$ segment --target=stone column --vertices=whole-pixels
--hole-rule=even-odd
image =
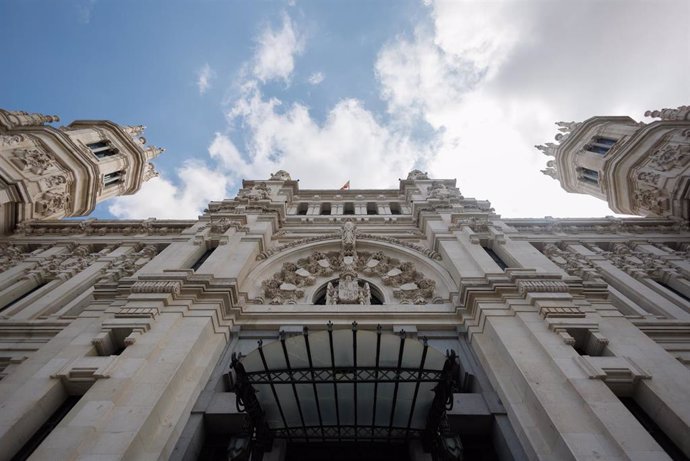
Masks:
[[[81,318],[75,320],[14,370],[9,376],[0,381],[0,413],[2,417],[0,424],[0,460],[10,459],[67,398],[67,390],[62,381],[51,376],[78,359],[93,352],[93,347],[90,342],[91,337],[99,331],[98,320]],[[47,454],[44,458],[53,459],[65,459],[57,455]],[[91,434],[87,429],[85,435]]]
[[[598,456],[604,459],[665,459],[664,452],[602,381],[592,379],[573,361],[578,355],[573,348],[565,344],[559,335],[549,330],[543,319],[527,306],[513,306],[514,315],[507,315],[509,311],[503,303],[480,303],[478,308],[488,314],[482,332],[473,334],[471,344],[505,407],[518,436],[529,457],[535,459],[593,459]]]
[[[42,444],[35,453],[36,459],[87,459],[100,458],[137,459],[168,459],[181,432],[193,405],[204,386],[226,343],[226,335],[215,333],[211,317],[184,317],[181,313],[163,311],[154,322],[149,331],[137,337],[136,343],[127,347],[109,369],[110,377],[96,381],[75,407]]]

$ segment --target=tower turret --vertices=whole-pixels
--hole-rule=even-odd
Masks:
[[[146,145],[146,139],[142,137],[144,126],[121,126],[107,120],[78,120],[67,126],[55,127],[47,124],[59,121],[59,117],[0,109],[0,232],[7,233],[23,221],[38,219],[57,219],[65,217],[84,216],[91,212],[100,201],[115,196],[132,194],[139,190],[143,182],[157,175],[150,161],[164,150]]]
[[[648,117],[661,118],[650,123],[637,122],[626,116],[597,116],[580,123],[570,122],[558,122],[559,132],[555,137],[559,144],[549,143],[536,147],[547,155],[553,157],[542,172],[557,179],[566,191],[592,195],[608,202],[611,209],[619,213],[655,216],[673,216],[687,221],[690,217],[690,106],[682,106],[676,109],[666,109],[645,112]]]

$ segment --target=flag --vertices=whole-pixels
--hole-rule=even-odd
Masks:
[[[350,190],[350,180],[349,180],[339,189],[342,190]]]

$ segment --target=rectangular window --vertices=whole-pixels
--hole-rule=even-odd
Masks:
[[[401,210],[400,203],[396,202],[392,202],[388,205],[390,206],[391,214],[394,215],[399,215],[401,214]]]
[[[109,141],[98,141],[100,142],[90,143],[86,145],[94,154],[94,155],[100,159],[115,155],[118,153],[118,150],[111,145]]]
[[[608,152],[616,142],[616,140],[610,138],[600,137],[594,137],[590,143],[585,146],[585,150],[596,153],[602,155],[606,155]]]
[[[297,210],[297,215],[307,215],[308,209],[309,208],[308,203],[305,203],[303,202],[299,204]]]
[[[124,176],[124,172],[122,171],[116,171],[118,172],[108,173],[104,175],[104,185],[107,186],[113,185],[121,182]]]
[[[587,182],[594,184],[599,184],[599,175],[598,171],[595,171],[587,168],[581,167],[579,170],[581,180]]]
[[[352,202],[348,202],[344,204],[343,214],[346,215],[354,215],[355,213],[354,209],[354,205]]]
[[[329,203],[322,203],[320,207],[320,215],[330,215],[331,213],[331,204]]]
[[[369,202],[366,207],[367,215],[377,215],[378,213],[378,207],[376,203],[374,202]]]

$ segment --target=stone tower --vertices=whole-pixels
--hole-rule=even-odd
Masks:
[[[0,232],[7,233],[20,224],[28,221],[89,215],[100,201],[115,196],[132,194],[139,190],[143,182],[157,175],[150,160],[162,152],[159,148],[145,146],[146,140],[142,136],[144,126],[121,126],[109,121],[76,121],[65,127],[54,127],[49,124],[59,121],[59,117],[0,109]]]
[[[558,144],[550,143],[536,147],[552,158],[548,163],[544,173],[558,179],[565,191],[592,195],[607,201],[612,210],[618,213],[637,215],[675,217],[687,221],[690,217],[690,106],[682,106],[675,109],[665,109],[658,111],[647,111],[644,115],[658,119],[649,123],[637,122],[626,116],[597,116],[580,123],[570,122],[559,122]]]

